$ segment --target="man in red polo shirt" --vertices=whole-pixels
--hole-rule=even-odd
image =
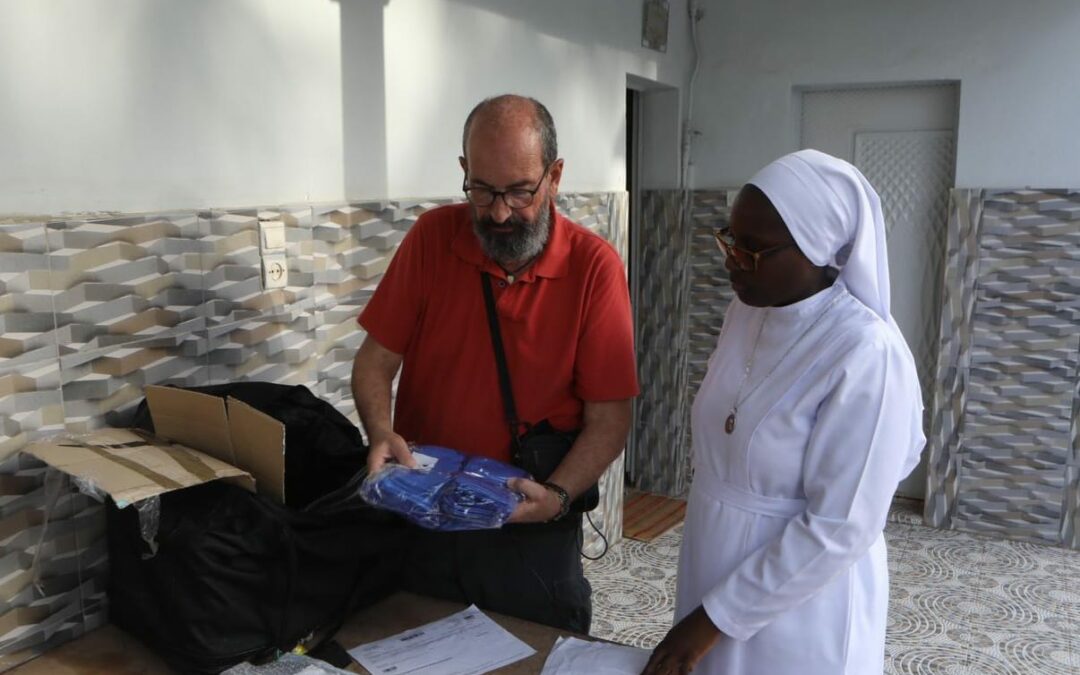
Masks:
[[[631,419],[631,398],[638,393],[628,292],[623,264],[608,242],[558,214],[553,206],[564,164],[558,157],[554,123],[545,107],[533,99],[507,95],[483,101],[469,114],[464,127],[462,164],[467,203],[441,207],[423,214],[407,235],[358,322],[368,334],[355,359],[352,386],[357,408],[370,442],[369,470],[376,471],[388,460],[414,466],[407,442],[440,445],[509,462],[511,443],[484,301],[481,272],[490,274],[518,418],[533,425],[546,419],[556,430],[581,430],[566,457],[544,484],[522,479],[511,486],[525,497],[505,528],[453,533],[417,531],[403,579],[406,588],[585,633],[591,617],[589,588],[580,563],[581,516],[566,513],[566,505],[593,484],[624,447]],[[401,368],[393,423],[390,415],[391,383]]]

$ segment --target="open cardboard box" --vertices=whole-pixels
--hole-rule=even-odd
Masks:
[[[75,437],[54,437],[29,445],[24,451],[50,465],[107,493],[120,508],[151,497],[215,480],[232,482],[284,504],[285,452],[285,427],[281,422],[238,400],[169,387],[147,386],[145,393],[155,430],[153,435],[138,429],[103,429]]]

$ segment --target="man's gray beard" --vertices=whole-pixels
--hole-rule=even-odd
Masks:
[[[473,229],[486,255],[504,267],[518,263],[522,263],[535,257],[542,251],[549,237],[551,216],[549,207],[544,207],[539,211],[535,221],[530,222],[513,215],[501,225],[511,225],[513,229],[510,233],[504,234],[494,232],[487,228],[497,226],[490,218],[479,219],[473,208]]]

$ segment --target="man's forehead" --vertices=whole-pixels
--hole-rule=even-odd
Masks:
[[[498,180],[509,183],[524,182],[535,182],[543,168],[542,150],[538,141],[532,143],[528,137],[489,137],[479,134],[470,138],[467,160],[470,177],[482,180]]]
[[[497,120],[486,123],[482,120],[474,123],[470,131],[467,148],[470,154],[475,150],[487,146],[518,146],[522,149],[540,153],[542,143],[541,134],[534,124],[523,121]]]

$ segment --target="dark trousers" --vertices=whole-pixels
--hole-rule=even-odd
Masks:
[[[414,528],[406,557],[404,584],[406,589],[417,593],[478,606],[484,609],[587,635],[591,621],[591,588],[583,573],[580,552],[582,535],[580,514],[571,514],[561,521],[541,524],[509,525],[499,529],[458,532],[438,532]]]

